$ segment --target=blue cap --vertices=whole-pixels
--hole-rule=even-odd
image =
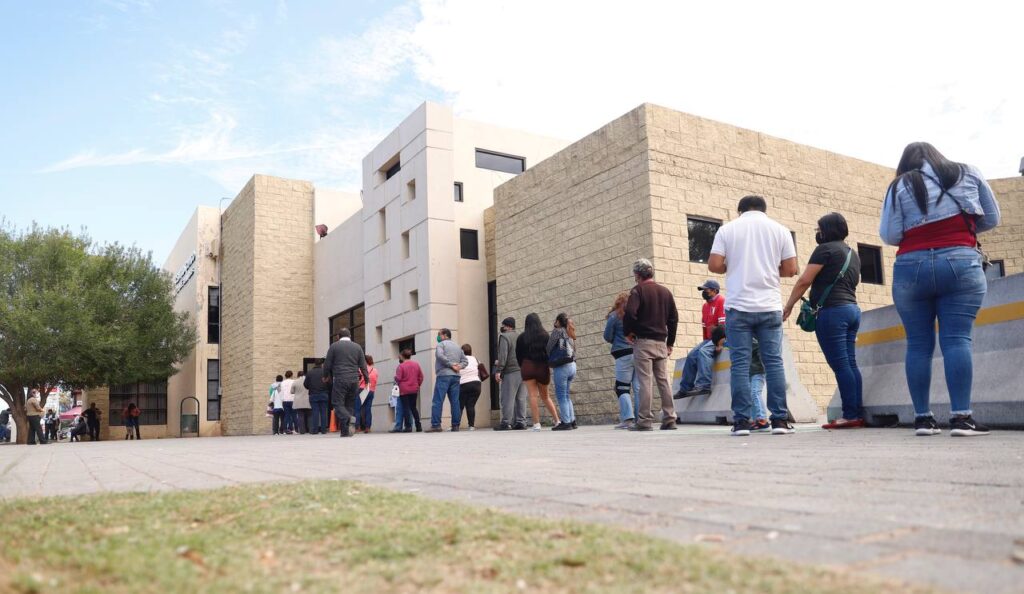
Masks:
[[[720,291],[721,289],[720,284],[715,280],[709,279],[702,285],[698,287],[698,290],[702,290],[707,289]]]

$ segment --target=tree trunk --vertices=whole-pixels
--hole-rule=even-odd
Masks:
[[[19,384],[14,384],[10,393],[12,398],[11,409],[12,417],[15,423],[17,434],[17,444],[27,444],[28,430],[28,422],[26,412],[26,399],[24,387]]]

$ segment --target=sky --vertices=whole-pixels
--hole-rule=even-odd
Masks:
[[[1015,177],[1024,151],[1024,46],[1020,36],[1024,2],[747,2],[523,0],[310,1],[288,0],[0,0],[0,219],[17,229],[37,224],[86,230],[97,241],[136,244],[162,264],[197,205],[225,205],[255,172],[312,181],[319,187],[359,191],[362,158],[423,100],[451,105],[457,116],[574,141],[642,103],[650,102],[892,167],[909,141],[929,140],[951,159],[976,165],[988,178]]]

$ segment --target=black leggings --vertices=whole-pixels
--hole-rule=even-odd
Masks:
[[[411,414],[416,431],[421,431],[422,427],[419,411],[417,407],[418,393],[401,394],[400,396],[407,415]]]
[[[481,393],[482,385],[482,381],[473,381],[460,385],[460,404],[467,417],[469,427],[475,427],[475,407]]]

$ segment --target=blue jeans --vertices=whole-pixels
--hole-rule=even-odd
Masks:
[[[620,413],[620,423],[635,419],[635,410],[639,409],[639,379],[635,371],[633,354],[628,354],[615,359],[614,367],[615,373],[616,395],[618,400]],[[632,388],[632,397],[629,393]]]
[[[680,390],[684,392],[699,388],[711,388],[715,345],[711,340],[705,340],[692,349],[687,355],[683,366]]]
[[[393,430],[400,431],[404,429],[406,425],[406,412],[404,403],[401,397],[399,397],[396,402],[395,411],[395,422],[393,426]]]
[[[375,393],[374,391],[369,391],[366,396],[356,410],[356,428],[368,429],[372,428],[372,405]]]
[[[745,312],[729,308],[727,315],[731,364],[730,382],[734,420],[748,420],[752,408],[750,375],[749,371],[752,352],[752,337],[756,337],[759,343],[761,359],[765,369],[767,389],[767,404],[773,420],[787,420],[788,416],[786,405],[786,382],[781,352],[782,336],[782,312]]]
[[[577,366],[575,362],[569,363],[553,368],[553,380],[555,387],[556,396],[560,419],[564,423],[571,423],[576,420],[572,401],[570,397],[570,385],[576,375]]]
[[[441,414],[446,394],[450,405],[452,427],[458,427],[461,422],[460,387],[460,375],[446,375],[436,377],[432,401],[431,420],[432,427],[440,427],[441,423]]]
[[[311,415],[311,419],[309,429],[309,433],[327,433],[329,425],[328,396],[325,394],[321,395],[310,395]]]
[[[756,374],[750,376],[750,385],[752,406],[751,411],[752,413],[750,418],[755,419],[768,419],[768,414],[762,401],[762,397],[765,381],[765,374]]]
[[[293,409],[294,403],[291,401],[283,401],[284,423],[283,432],[294,432],[296,429],[296,420],[294,408]]]
[[[861,311],[855,303],[821,308],[818,315],[815,334],[823,353],[836,378],[842,403],[842,417],[847,420],[863,419],[862,403],[863,393],[862,376],[856,361],[855,343],[861,320]]]
[[[938,320],[938,338],[943,358],[945,377],[952,415],[971,415],[971,392],[973,380],[972,335],[974,322],[987,290],[987,286],[979,255],[973,248],[955,247],[911,252],[896,257],[893,275],[893,298],[907,335],[905,371],[912,401],[917,417],[930,416],[930,392],[932,364],[936,335],[935,324]]]

